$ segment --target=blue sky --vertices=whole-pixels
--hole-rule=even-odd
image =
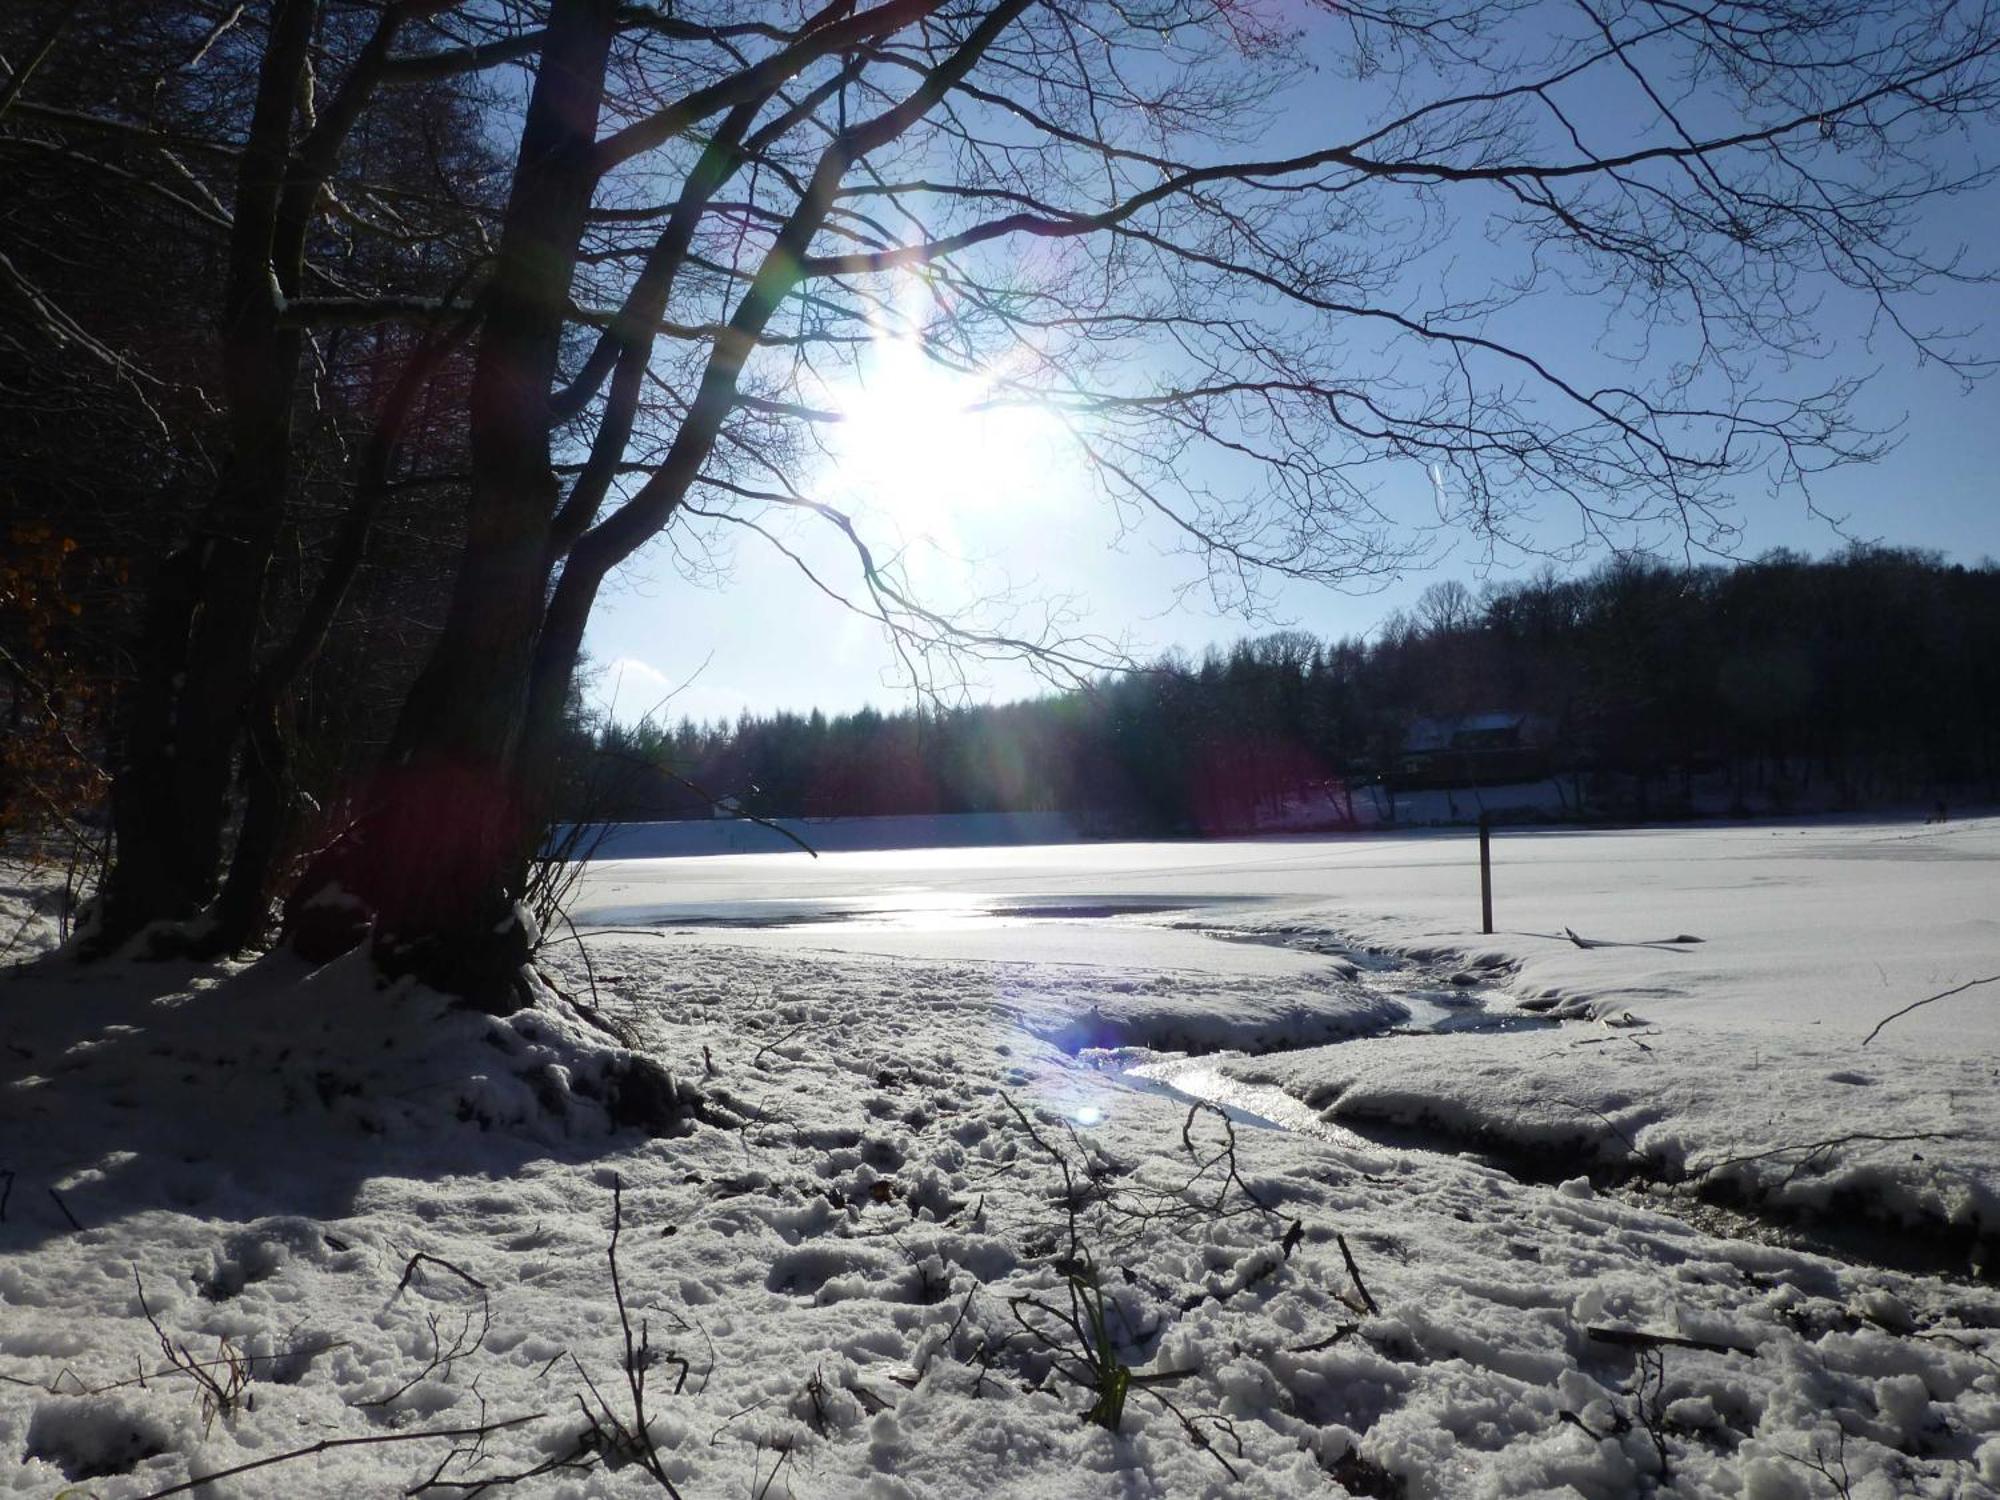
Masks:
[[[1427,475],[1414,463],[1382,473],[1383,491],[1438,556],[1433,565],[1352,593],[1294,584],[1275,590],[1261,620],[1211,609],[1197,563],[1173,552],[1171,535],[1122,529],[1118,518],[1085,484],[1076,454],[1030,418],[991,423],[956,415],[963,397],[885,362],[868,395],[833,392],[856,414],[842,457],[807,479],[814,492],[857,508],[877,549],[901,547],[913,580],[929,601],[949,610],[988,593],[1068,601],[1080,628],[1120,639],[1138,656],[1174,647],[1190,652],[1282,623],[1328,637],[1365,633],[1440,577],[1479,580],[1541,565],[1541,558],[1509,558],[1485,568],[1472,540],[1421,527],[1435,518]],[[732,718],[739,712],[900,706],[913,701],[879,628],[818,594],[793,562],[743,532],[690,568],[670,537],[637,555],[602,595],[585,645],[602,672],[593,697],[625,719],[640,716],[669,696],[669,717]],[[2000,554],[2000,384],[1965,382],[1873,328],[1865,302],[1835,294],[1813,314],[1818,356],[1769,373],[1773,388],[1801,389],[1873,372],[1853,414],[1865,427],[1901,427],[1900,443],[1881,461],[1820,476],[1813,498],[1846,525],[1838,531],[1793,493],[1773,498],[1751,479],[1736,494],[1734,553],[1747,557],[1781,546],[1822,554],[1851,537],[1938,550],[1964,563]],[[1579,299],[1544,296],[1512,315],[1511,333],[1572,370],[1607,369],[1593,345],[1603,331],[1599,309]],[[2000,207],[1987,192],[1942,203],[1921,226],[1931,244],[1966,244],[1983,254],[2000,241]],[[1913,320],[1932,327],[1985,328],[1973,347],[2000,352],[1993,288],[1955,286],[1913,305]],[[1474,215],[1440,251],[1461,275],[1506,275],[1515,247],[1486,243]],[[1038,686],[1025,667],[974,667],[963,692],[974,700],[1022,696]],[[821,576],[851,581],[854,568],[839,547],[801,530],[794,545]],[[1576,538],[1575,516],[1549,509],[1528,530],[1538,544],[1559,549]],[[1293,110],[1287,130],[1303,148],[1328,111]],[[1680,540],[1664,531],[1645,538],[1654,551],[1673,556]],[[1602,550],[1577,559],[1582,568],[1603,560]]]
[[[751,538],[739,543],[729,577],[710,585],[683,580],[666,548],[657,544],[634,561],[601,601],[587,641],[593,659],[608,668],[596,694],[626,718],[643,712],[679,685],[670,713],[732,718],[740,711],[906,705],[911,695],[893,685],[894,659],[878,630],[815,594],[789,563]],[[2000,555],[2000,391],[1991,381],[1967,393],[1954,375],[1895,356],[1870,389],[1863,408],[1871,421],[1907,421],[1901,445],[1877,464],[1826,475],[1819,487],[1820,502],[1858,537],[1934,549],[1966,563]],[[1188,559],[1162,553],[1160,538],[1141,534],[1118,540],[1103,507],[1079,488],[1068,494],[1023,498],[1023,525],[965,523],[963,541],[1024,587],[1078,594],[1098,628],[1152,648],[1177,646],[1194,653],[1264,626],[1202,607],[1199,594],[1176,604],[1176,590],[1195,576]],[[1467,543],[1458,554],[1369,594],[1347,595],[1323,588],[1288,587],[1272,601],[1276,618],[1326,637],[1364,633],[1439,577],[1479,580]],[[1817,553],[1841,546],[1841,536],[1794,500],[1747,494],[1739,502],[1744,557],[1781,545]],[[1035,690],[1029,673],[988,669],[970,690],[973,698],[1008,698]],[[1042,545],[1051,532],[1062,545]]]

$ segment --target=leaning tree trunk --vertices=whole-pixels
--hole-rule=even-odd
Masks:
[[[472,503],[467,542],[445,629],[350,833],[309,874],[287,907],[292,943],[312,957],[353,945],[372,924],[384,966],[416,972],[477,1004],[512,1005],[527,941],[513,908],[541,825],[535,790],[546,781],[561,699],[597,589],[608,572],[666,524],[710,455],[746,360],[776,309],[798,282],[806,249],[828,214],[845,171],[929,109],[1029,1],[1008,0],[913,95],[830,143],[712,350],[699,387],[668,451],[644,486],[600,524],[588,525],[598,494],[586,484],[561,516],[551,457],[552,391],[572,276],[598,170],[594,138],[617,7],[613,0],[555,0],[526,120],[476,367],[472,395]],[[643,340],[623,339],[618,361],[630,397],[651,343],[650,325]],[[732,152],[725,143],[690,180],[696,194],[726,177]],[[621,384],[616,381],[603,428],[622,446]],[[735,113],[719,136],[748,127],[752,111]],[[644,297],[664,293],[648,272]],[[548,586],[559,559],[563,570],[552,597]]]
[[[527,939],[514,917],[521,849],[528,838],[528,800],[518,758],[530,677],[551,571],[550,527],[560,495],[550,450],[551,400],[569,291],[598,169],[593,150],[617,8],[614,0],[557,0],[551,7],[536,82],[528,104],[496,270],[486,295],[471,392],[471,487],[466,541],[441,638],[409,696],[381,767],[359,798],[352,824],[307,873],[286,903],[287,937],[307,957],[327,957],[374,933],[379,961],[494,1008],[511,1005]]]

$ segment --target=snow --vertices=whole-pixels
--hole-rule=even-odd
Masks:
[[[531,1420],[472,1438],[347,1445],[202,1486],[213,1496],[389,1494],[567,1463],[513,1488],[568,1497],[664,1494],[639,1463],[578,1439],[632,1419],[607,1251],[616,1186],[624,1302],[653,1352],[645,1399],[662,1471],[686,1496],[1673,1496],[2000,1496],[2000,1291],[1947,1269],[1994,1224],[1998,985],[1937,1002],[1860,1041],[1890,1009],[2000,968],[2000,820],[1932,828],[1860,822],[1498,837],[1498,934],[1481,936],[1469,836],[707,857],[601,865],[547,956],[553,980],[632,1029],[619,1045],[558,999],[499,1021],[338,964],[33,966],[0,993],[0,1454],[0,1493],[128,1498],[319,1443]],[[1117,1358],[1138,1374],[1116,1432],[1089,1424],[1078,1340],[1057,1321],[1094,1277]],[[638,1056],[670,1068],[689,1112],[659,1137],[613,1127],[619,1078]],[[223,1407],[169,1363],[146,1312],[191,1360],[247,1379]],[[1835,1221],[1874,1214],[1884,1243],[1807,1248]],[[1804,1148],[1849,1133],[1927,1137]]]
[[[62,870],[53,864],[0,858],[0,964],[17,963],[56,946],[60,936],[59,914],[63,903]]]

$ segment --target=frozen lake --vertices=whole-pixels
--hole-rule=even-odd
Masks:
[[[582,926],[662,927],[759,946],[927,958],[1209,970],[1278,976],[1322,967],[1313,960],[1277,949],[1223,944],[1174,924],[1238,921],[1255,907],[1326,900],[1330,859],[1343,849],[1333,841],[1286,840],[1221,843],[1131,843],[780,854],[619,861],[593,866],[573,918]]]
[[[1939,824],[1829,820],[1788,826],[1712,825],[1616,831],[1505,831],[1494,836],[1496,934],[1480,935],[1476,838],[1466,829],[1367,837],[1298,837],[1219,842],[1144,842],[608,861],[590,868],[573,915],[580,927],[650,927],[743,945],[944,960],[1182,969],[1277,977],[1315,973],[1324,963],[1302,943],[1216,942],[1216,936],[1330,936],[1351,944],[1399,949],[1438,947],[1506,956],[1532,988],[1594,992],[1742,1025],[1866,1027],[1905,1001],[2000,968],[2000,819]],[[2000,1041],[2000,986],[1956,1006],[1933,1006],[1897,1024],[1897,1040],[1965,1047],[1969,1025],[1986,1045]]]

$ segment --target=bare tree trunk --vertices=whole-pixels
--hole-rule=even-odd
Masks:
[[[286,303],[301,292],[310,229],[344,144],[386,74],[397,37],[406,23],[448,6],[448,0],[406,0],[382,8],[372,33],[335,90],[313,108],[312,55],[321,16],[321,0],[274,0],[250,123],[235,186],[220,326],[222,383],[228,418],[230,456],[194,535],[162,570],[149,614],[151,655],[125,708],[113,800],[115,855],[105,886],[97,945],[108,949],[153,921],[181,921],[197,913],[215,891],[239,737],[252,731],[252,787],[283,777],[271,695],[256,692],[268,568],[284,524],[293,474],[294,415],[304,336],[287,318]],[[224,925],[242,923],[241,883],[218,914]],[[266,807],[250,815],[261,846],[272,827]],[[214,947],[213,933],[192,941]]]
[[[337,530],[328,561],[292,634],[258,669],[244,716],[243,816],[226,879],[198,948],[208,953],[235,952],[256,942],[267,924],[278,864],[291,841],[297,821],[297,795],[290,759],[292,720],[288,692],[296,677],[318,654],[364,558],[374,519],[389,488],[400,446],[425,386],[477,325],[478,302],[452,326],[435,330],[411,355],[383,400],[359,467],[355,492]]]
[[[528,105],[496,272],[488,292],[472,387],[471,436],[472,484],[466,542],[441,638],[406,703],[381,770],[368,788],[351,829],[306,875],[286,906],[287,935],[308,956],[324,956],[360,941],[372,920],[384,964],[414,971],[479,1003],[506,1005],[525,946],[510,917],[528,815],[517,756],[551,568],[550,527],[560,495],[550,453],[550,403],[571,279],[598,169],[593,150],[617,8],[613,0],[556,0],[551,9],[536,83]]]
[[[234,749],[261,618],[265,575],[282,521],[291,472],[291,419],[301,336],[281,323],[278,293],[297,287],[272,283],[282,204],[291,168],[291,133],[318,11],[317,0],[280,0],[274,13],[238,179],[221,332],[232,453],[195,535],[163,567],[148,616],[150,656],[125,707],[113,797],[115,858],[106,879],[97,942],[114,947],[150,922],[190,918],[211,896],[219,863]]]

